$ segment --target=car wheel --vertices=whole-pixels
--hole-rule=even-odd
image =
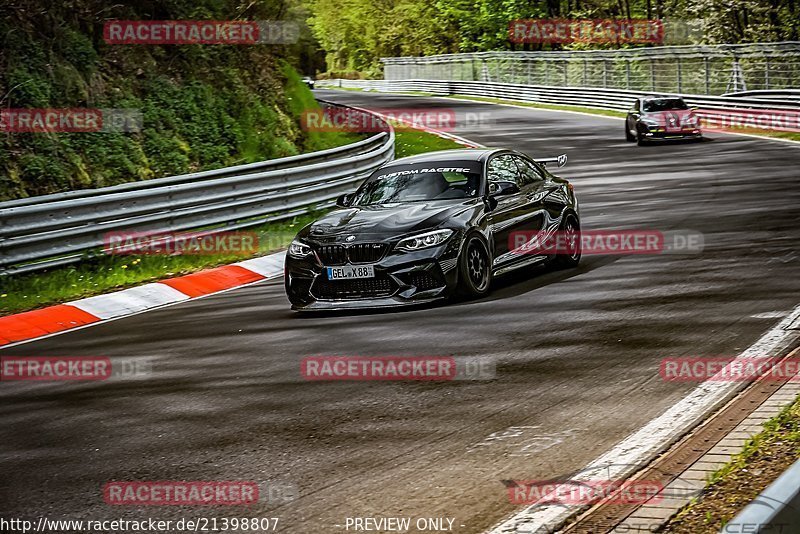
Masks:
[[[564,237],[566,245],[566,250],[556,255],[552,265],[557,269],[562,269],[575,267],[579,264],[581,256],[581,251],[580,228],[577,219],[574,215],[570,214],[565,217],[560,226],[559,230]]]
[[[636,141],[636,135],[632,134],[630,129],[628,125],[628,121],[626,119],[625,124],[625,135],[626,141],[631,142]]]
[[[478,235],[472,235],[466,239],[459,262],[459,293],[464,296],[474,298],[483,296],[488,293],[492,278],[491,267],[491,258],[486,245]]]

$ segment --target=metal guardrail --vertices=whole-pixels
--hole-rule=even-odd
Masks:
[[[353,189],[375,169],[394,158],[394,129],[385,120],[377,119],[386,125],[386,131],[352,144],[318,152],[245,165],[96,189],[55,194],[0,203],[0,275],[18,274],[75,262],[97,252],[109,232],[172,232],[199,230],[210,233],[240,229],[287,218],[329,206],[337,196]],[[370,113],[357,108],[350,108],[363,113]],[[328,106],[346,107],[325,102]]]
[[[487,82],[436,80],[327,80],[318,82],[318,87],[343,88],[353,88],[386,92],[422,92],[437,95],[460,95],[493,98],[523,102],[570,105],[619,111],[627,111],[636,97],[653,94],[649,92],[587,87],[556,87]],[[730,116],[731,111],[744,110],[755,110],[800,113],[800,105],[790,97],[778,96],[774,98],[756,97],[693,95],[681,95],[689,105],[700,108],[699,114],[705,119],[716,118],[721,120]]]
[[[800,531],[800,461],[797,461],[750,503],[732,520],[720,530],[720,534],[765,533],[791,533]]]

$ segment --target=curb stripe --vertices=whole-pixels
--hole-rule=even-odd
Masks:
[[[62,304],[4,317],[0,317],[0,330],[4,344],[33,338],[74,328],[99,321],[99,318],[76,307],[66,304]]]
[[[284,269],[285,251],[267,256],[259,257],[246,260],[233,264],[257,273],[266,278],[276,277],[282,275]]]
[[[264,276],[237,265],[228,265],[205,271],[163,281],[163,283],[191,297],[198,297],[264,279]]]
[[[152,283],[141,286],[127,289],[109,294],[95,296],[75,301],[70,304],[103,320],[133,314],[154,307],[190,299],[187,295],[163,283]]]
[[[174,304],[264,280],[283,276],[284,251],[175,278],[61,304],[8,316],[0,317],[0,347],[18,342],[28,341],[97,323],[136,314],[154,308]]]

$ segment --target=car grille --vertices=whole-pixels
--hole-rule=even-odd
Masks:
[[[325,300],[382,297],[390,296],[396,289],[396,285],[392,279],[385,275],[370,279],[337,280],[331,281],[318,277],[312,288],[312,293],[316,298]]]
[[[444,283],[440,277],[428,271],[418,271],[416,272],[412,272],[409,277],[411,284],[421,291],[432,289],[440,287],[444,285]]]
[[[360,243],[362,244],[342,245],[323,245],[318,247],[317,253],[323,265],[330,266],[343,265],[348,262],[353,264],[374,263],[380,261],[388,250],[388,245],[383,243]]]

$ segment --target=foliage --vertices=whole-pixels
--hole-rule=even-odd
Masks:
[[[256,0],[245,4],[235,0],[126,0],[110,3],[100,0],[66,0],[54,3],[41,0],[10,0],[0,7],[0,104],[4,108],[120,108],[137,110],[143,114],[143,127],[140,133],[21,133],[0,135],[0,200],[24,197],[83,188],[92,188],[291,155],[337,144],[348,138],[337,135],[307,135],[299,126],[299,110],[291,104],[293,98],[314,106],[312,95],[281,56],[294,60],[296,53],[286,47],[263,45],[109,45],[102,40],[103,22],[112,19],[133,20],[229,19],[276,20],[288,9],[283,0]]]
[[[429,55],[445,53],[512,49],[542,49],[541,45],[516,45],[508,41],[508,25],[511,20],[529,18],[601,19],[610,18],[638,18],[692,21],[699,19],[703,21],[702,41],[709,43],[735,43],[761,41],[796,40],[800,29],[800,2],[794,0],[434,0],[308,0],[312,15],[309,24],[326,53],[328,70],[352,70],[380,73],[380,57]],[[583,48],[587,46],[575,44],[568,47]]]

